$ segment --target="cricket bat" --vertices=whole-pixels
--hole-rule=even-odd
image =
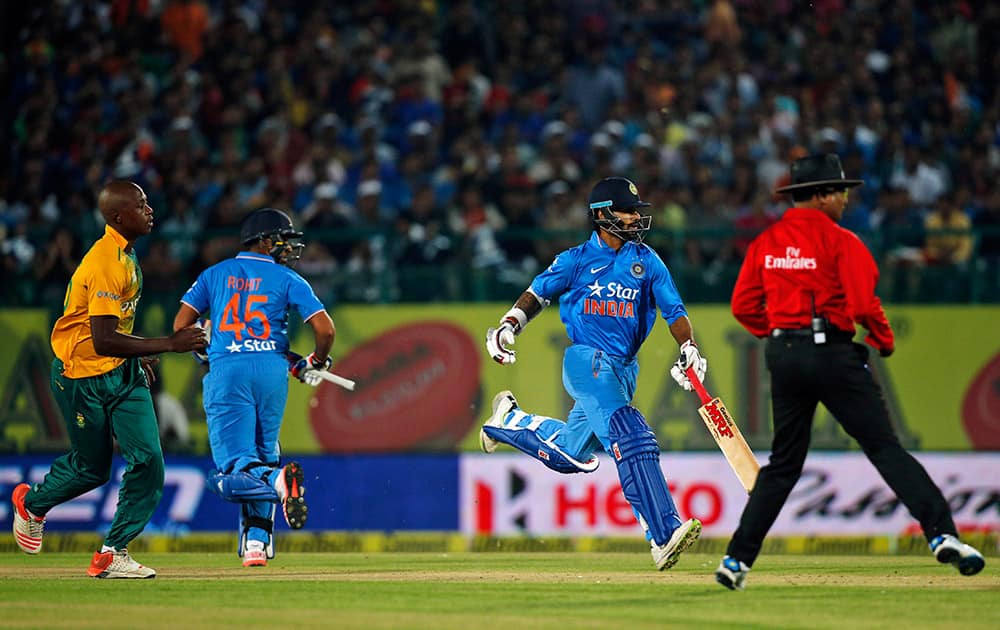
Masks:
[[[688,368],[686,373],[702,403],[698,412],[733,470],[748,494],[752,489],[756,481],[760,466],[727,408],[720,398],[710,396],[693,368]]]
[[[332,383],[350,391],[354,391],[356,386],[356,382],[352,380],[324,370],[320,370],[316,372],[322,379]],[[286,357],[289,361],[290,365],[293,365],[301,359],[301,355],[291,351],[287,351]]]

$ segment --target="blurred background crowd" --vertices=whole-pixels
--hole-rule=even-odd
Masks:
[[[882,264],[889,299],[1000,301],[1000,4],[967,0],[694,0],[358,0],[353,2],[276,0],[56,0],[42,3],[4,3],[0,148],[0,298],[4,305],[60,305],[67,280],[83,252],[102,231],[95,194],[109,178],[128,178],[142,185],[155,212],[155,235],[139,242],[146,292],[175,301],[202,268],[236,252],[239,220],[251,209],[268,206],[289,210],[309,243],[299,268],[327,303],[512,299],[555,252],[587,236],[586,194],[599,177],[624,174],[636,182],[654,217],[650,241],[672,268],[686,301],[726,301],[743,251],[754,234],[778,218],[790,201],[773,195],[795,157],[822,150],[841,153],[848,176],[866,180],[853,195],[843,224],[863,237]]]

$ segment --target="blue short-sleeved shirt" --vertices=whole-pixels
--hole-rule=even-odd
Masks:
[[[560,314],[571,342],[597,348],[612,356],[633,357],[653,328],[658,307],[668,325],[688,314],[666,265],[654,250],[642,243],[626,242],[617,252],[602,241],[595,231],[588,241],[558,254],[550,266],[533,280],[529,288],[539,297],[550,300],[560,296]]]
[[[289,309],[294,307],[305,321],[325,309],[306,280],[293,270],[277,263],[269,255],[247,252],[242,252],[235,257],[216,264],[203,271],[181,300],[200,314],[210,312],[212,321],[212,332],[207,354],[210,362],[232,356],[244,356],[261,352],[286,354],[290,346],[287,333]]]

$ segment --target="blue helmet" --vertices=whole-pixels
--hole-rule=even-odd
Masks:
[[[240,232],[240,240],[244,246],[253,244],[265,238],[272,240],[272,247],[269,253],[278,263],[293,266],[299,259],[305,243],[292,242],[292,239],[300,239],[304,233],[295,230],[289,215],[283,211],[272,208],[263,208],[252,212],[242,222]]]
[[[623,177],[610,177],[600,180],[593,188],[588,199],[589,213],[594,227],[604,229],[622,240],[641,242],[651,225],[651,215],[641,215],[639,220],[627,226],[621,218],[616,216],[614,212],[627,212],[652,205],[640,199],[637,188],[633,182]]]

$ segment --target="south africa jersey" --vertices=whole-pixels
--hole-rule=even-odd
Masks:
[[[216,264],[203,271],[181,300],[200,314],[211,312],[212,325],[211,340],[207,352],[210,363],[232,356],[244,356],[256,353],[286,353],[290,347],[287,332],[289,307],[294,307],[304,321],[325,309],[307,282],[295,271],[277,263],[269,255],[247,252],[242,252],[235,257]]]
[[[113,316],[119,319],[116,331],[121,333],[132,334],[136,309],[142,291],[142,276],[134,250],[127,252],[128,240],[110,226],[106,226],[104,236],[95,242],[71,277],[65,296],[63,314],[54,325],[50,342],[55,356],[62,361],[64,368],[63,374],[68,378],[83,378],[107,373],[123,363],[125,358],[98,355],[94,348],[90,320],[91,316]]]
[[[612,356],[633,357],[652,329],[658,308],[669,325],[687,313],[668,269],[655,251],[642,243],[626,242],[617,252],[602,241],[596,231],[588,241],[560,253],[548,268],[533,279],[530,289],[539,297],[550,300],[560,296],[560,315],[572,343],[594,347]]]

